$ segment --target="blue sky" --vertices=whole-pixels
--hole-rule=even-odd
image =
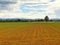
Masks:
[[[60,7],[59,3],[60,5],[60,0],[0,0],[0,18],[28,18],[33,19],[40,18],[44,18],[46,15],[50,17],[51,18],[60,18]]]

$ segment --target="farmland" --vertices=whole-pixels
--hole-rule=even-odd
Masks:
[[[6,23],[2,22],[0,24],[0,45],[60,45],[60,23],[58,22],[51,22],[53,23],[49,22],[4,22]]]

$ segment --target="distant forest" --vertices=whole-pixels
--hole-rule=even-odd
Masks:
[[[60,22],[60,19],[49,19],[49,17],[47,16],[43,19],[21,19],[17,18],[9,19],[0,19],[0,22],[51,22],[56,21]]]

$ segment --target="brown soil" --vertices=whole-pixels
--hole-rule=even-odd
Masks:
[[[32,24],[28,26],[19,26],[21,25],[17,26],[13,27],[14,26],[8,27],[3,27],[1,28],[0,26],[0,31],[1,29],[0,34],[0,45],[60,45],[60,28],[53,25],[41,23],[36,23]],[[4,30],[6,31],[1,31]]]

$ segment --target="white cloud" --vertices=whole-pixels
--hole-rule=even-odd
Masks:
[[[60,5],[60,0],[57,0],[53,2],[54,1],[48,0],[8,0],[10,1],[7,0],[6,1],[11,2],[9,1],[15,2],[17,3],[6,5],[4,6],[7,6],[8,9],[4,10],[0,10],[0,18],[33,18],[31,19],[38,18],[43,18],[47,15],[51,18],[56,18],[57,16],[55,13],[55,9],[56,11],[59,7],[60,10],[60,6],[59,3]],[[47,11],[44,12],[35,12],[35,11],[27,13],[29,12],[26,13],[22,12],[21,11],[20,7],[21,9],[20,5],[25,3],[37,3],[39,4],[31,5],[26,5],[29,6],[30,10],[38,10],[36,9],[41,10],[42,9]],[[39,5],[42,6],[40,5],[46,6],[47,4],[47,7],[43,8],[36,8],[38,9],[34,8],[34,6],[39,7]],[[1,1],[5,1],[5,0],[1,0]],[[51,1],[51,2],[50,3],[50,1]]]

